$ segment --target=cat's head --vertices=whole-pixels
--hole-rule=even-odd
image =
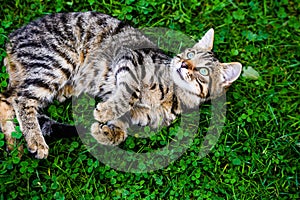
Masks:
[[[214,36],[214,30],[210,29],[203,37],[202,39],[191,48],[187,49],[173,58],[171,64],[172,69],[173,77],[175,84],[189,94],[189,96],[194,96],[195,101],[199,101],[206,99],[210,99],[221,95],[225,93],[227,89],[239,76],[241,72],[242,66],[239,62],[225,63],[220,63],[214,56],[212,52]]]

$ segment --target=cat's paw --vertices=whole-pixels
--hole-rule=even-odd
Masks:
[[[27,146],[28,150],[32,153],[36,153],[36,155],[35,157],[39,159],[43,159],[47,158],[49,152],[49,148],[44,139],[42,135],[38,134],[35,135],[35,136],[27,140]]]
[[[127,135],[125,131],[120,128],[113,125],[104,125],[97,122],[93,124],[91,128],[91,133],[94,138],[101,144],[107,145],[111,145],[113,146],[118,145],[126,139]]]
[[[101,103],[98,103],[96,109],[94,111],[94,117],[97,121],[105,123],[111,120],[115,119],[116,116],[114,112],[113,113],[113,109],[109,103],[105,102]]]

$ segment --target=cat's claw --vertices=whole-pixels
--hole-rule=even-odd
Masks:
[[[92,125],[91,129],[91,133],[92,135],[100,144],[109,145],[113,146],[118,145],[126,139],[127,135],[125,131],[119,128],[112,125],[104,125],[97,122],[96,122]]]
[[[35,157],[39,159],[45,159],[47,158],[49,153],[49,149],[48,145],[42,146],[40,145],[38,148],[37,153]]]

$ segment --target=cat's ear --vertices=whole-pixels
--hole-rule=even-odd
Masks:
[[[212,27],[211,30],[210,28],[197,44],[195,44],[194,48],[198,49],[202,49],[211,51],[213,47],[214,37],[214,30]]]
[[[221,64],[223,68],[222,71],[224,79],[223,86],[226,87],[230,86],[240,75],[242,70],[242,65],[238,62],[233,62],[231,63],[223,63]]]

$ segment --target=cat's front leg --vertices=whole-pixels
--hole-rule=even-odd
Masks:
[[[126,129],[128,128],[128,124],[119,119],[122,116],[131,109],[132,105],[136,98],[130,96],[132,95],[123,90],[123,94],[119,95],[116,93],[114,97],[104,102],[98,103],[94,111],[94,118],[98,121],[93,124],[91,128],[91,133],[94,138],[100,143],[106,145],[117,145],[124,141],[127,136]]]
[[[40,159],[47,158],[49,149],[48,145],[47,145],[40,129],[40,128],[37,117],[37,112],[39,104],[38,100],[33,99],[29,99],[25,97],[18,97],[15,101],[14,105],[13,106],[16,112],[16,115],[20,125],[23,134],[27,143],[28,150],[32,153],[36,153],[36,158]]]
[[[128,123],[124,122],[120,120],[112,120],[114,121],[110,121],[106,124],[104,124],[97,122],[94,123],[91,128],[91,132],[92,136],[96,139],[98,143],[106,145],[118,145],[126,139],[127,137],[126,129],[128,128]]]
[[[94,118],[98,121],[104,123],[114,119],[118,118],[119,115],[123,114],[123,111],[121,114],[120,112],[117,105],[112,105],[116,103],[109,101],[104,102],[98,103],[94,111]]]
[[[139,97],[139,90],[137,89],[130,89],[133,88],[138,88],[137,84],[132,84],[120,81],[118,81],[122,83],[116,86],[117,88],[114,92],[114,94],[107,100],[103,102],[98,103],[95,109],[94,110],[94,117],[98,122],[105,123],[109,121],[117,119],[122,116],[132,108],[132,107],[138,99]]]
[[[119,92],[116,92],[114,96],[108,100],[104,102],[98,103],[94,111],[94,118],[98,121],[93,124],[91,128],[91,133],[94,138],[100,143],[106,145],[118,145],[126,139],[127,135],[126,130],[128,127],[128,123],[124,122],[118,118],[122,116],[132,108],[132,106],[137,99],[138,93],[123,89]]]
[[[122,91],[117,91],[113,97],[104,102],[99,102],[94,110],[94,117],[98,122],[105,123],[109,121],[114,120],[122,116],[132,108],[132,106],[137,100],[138,95],[137,92],[131,90],[129,91],[125,89],[119,89],[121,88],[117,89]]]
[[[109,96],[107,100],[103,102],[98,103],[94,112],[94,116],[96,120],[100,122],[105,123],[109,121],[117,119],[122,116],[131,109],[133,104],[139,99],[140,93],[140,81],[139,74],[137,70],[136,61],[134,61],[134,56],[132,51],[128,49],[123,50],[116,56],[115,63],[114,60],[111,67],[113,70],[113,74],[111,75],[114,79],[114,87],[113,91],[105,91],[108,92],[112,92],[111,96]]]

